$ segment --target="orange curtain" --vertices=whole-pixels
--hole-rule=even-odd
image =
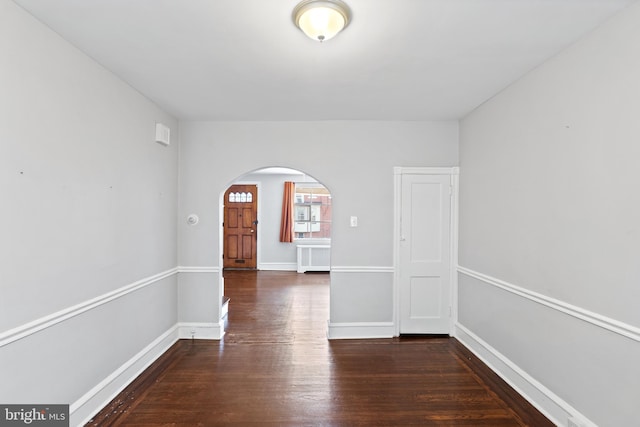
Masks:
[[[293,214],[294,202],[295,182],[284,182],[284,188],[281,223],[280,236],[280,242],[293,242]]]

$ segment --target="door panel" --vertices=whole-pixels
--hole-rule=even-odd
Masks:
[[[412,263],[421,262],[439,262],[442,257],[442,244],[441,231],[443,226],[442,215],[442,185],[439,183],[413,183],[409,186],[410,190],[410,228],[411,232],[410,236],[415,236],[418,238],[410,239],[411,246],[410,253]]]
[[[225,227],[230,227],[228,228],[236,229],[238,226],[238,220],[239,216],[238,209],[229,207],[227,215],[225,217]]]
[[[442,312],[441,304],[442,300],[441,296],[442,286],[440,279],[436,277],[415,277],[411,279],[410,298],[410,318],[430,318],[439,317]]]
[[[237,259],[238,257],[238,236],[236,235],[229,235],[231,236],[227,236],[226,240],[225,259]]]
[[[224,261],[224,268],[238,268],[255,269],[257,265],[257,185],[232,185],[224,194],[224,251],[223,255]]]
[[[243,235],[242,238],[243,242],[242,247],[242,258],[246,260],[252,258],[253,256],[254,249],[253,240],[253,236],[251,235]]]
[[[450,228],[451,206],[450,193],[451,179],[449,175],[406,174],[401,177],[401,221],[399,310],[400,333],[441,334],[450,333],[450,297],[451,293],[450,264]]]
[[[253,224],[252,224],[255,219],[253,213],[253,208],[243,208],[241,217],[242,221],[242,227],[245,228],[251,228]]]

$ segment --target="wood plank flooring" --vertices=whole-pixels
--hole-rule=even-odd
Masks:
[[[87,425],[116,426],[215,426],[219,425],[266,426],[553,426],[550,422],[454,339],[443,337],[410,337],[370,340],[327,340],[326,334],[329,305],[329,274],[300,274],[288,272],[233,272],[225,272],[225,294],[231,298],[225,337],[220,341],[180,340]]]

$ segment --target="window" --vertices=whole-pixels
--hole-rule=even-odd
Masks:
[[[294,212],[294,235],[296,239],[329,239],[331,236],[331,196],[328,190],[320,184],[316,183],[296,183],[295,189]]]
[[[253,199],[253,196],[251,192],[241,192],[243,193],[238,192],[234,193],[235,192],[230,192],[228,196],[228,202],[231,203],[252,203]]]

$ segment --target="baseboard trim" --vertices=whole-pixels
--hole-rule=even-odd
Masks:
[[[625,323],[582,308],[515,285],[507,282],[472,270],[458,265],[457,271],[462,274],[506,291],[576,318],[638,342],[640,342],[640,328]]]
[[[216,323],[182,322],[177,324],[178,332],[178,337],[181,339],[192,339],[215,340],[219,340],[223,338],[224,334],[224,325],[220,322]]]
[[[261,262],[258,266],[258,270],[271,271],[297,271],[297,263],[293,262],[294,263],[281,263]]]
[[[393,322],[364,322],[342,323],[333,323],[329,322],[328,325],[327,335],[328,339],[364,339],[387,338],[391,338],[394,336],[395,326]]]
[[[183,323],[176,324],[116,370],[70,406],[70,425],[84,425],[128,386],[143,372],[169,349],[176,342],[180,339],[193,339],[220,340],[224,334],[224,326],[220,323]]]
[[[556,425],[566,425],[569,418],[579,419],[582,427],[598,427],[568,403],[554,393],[490,345],[458,322],[454,329],[454,337],[473,353],[514,389]]]
[[[0,334],[0,347],[7,345],[24,338],[93,309],[160,281],[174,275],[178,272],[178,268],[172,268],[172,269],[153,275],[99,296],[27,323],[4,332]]]
[[[175,325],[151,343],[86,393],[79,399],[70,405],[70,425],[84,425],[103,408],[110,402],[125,388],[161,356],[179,339],[178,332],[178,325]]]

